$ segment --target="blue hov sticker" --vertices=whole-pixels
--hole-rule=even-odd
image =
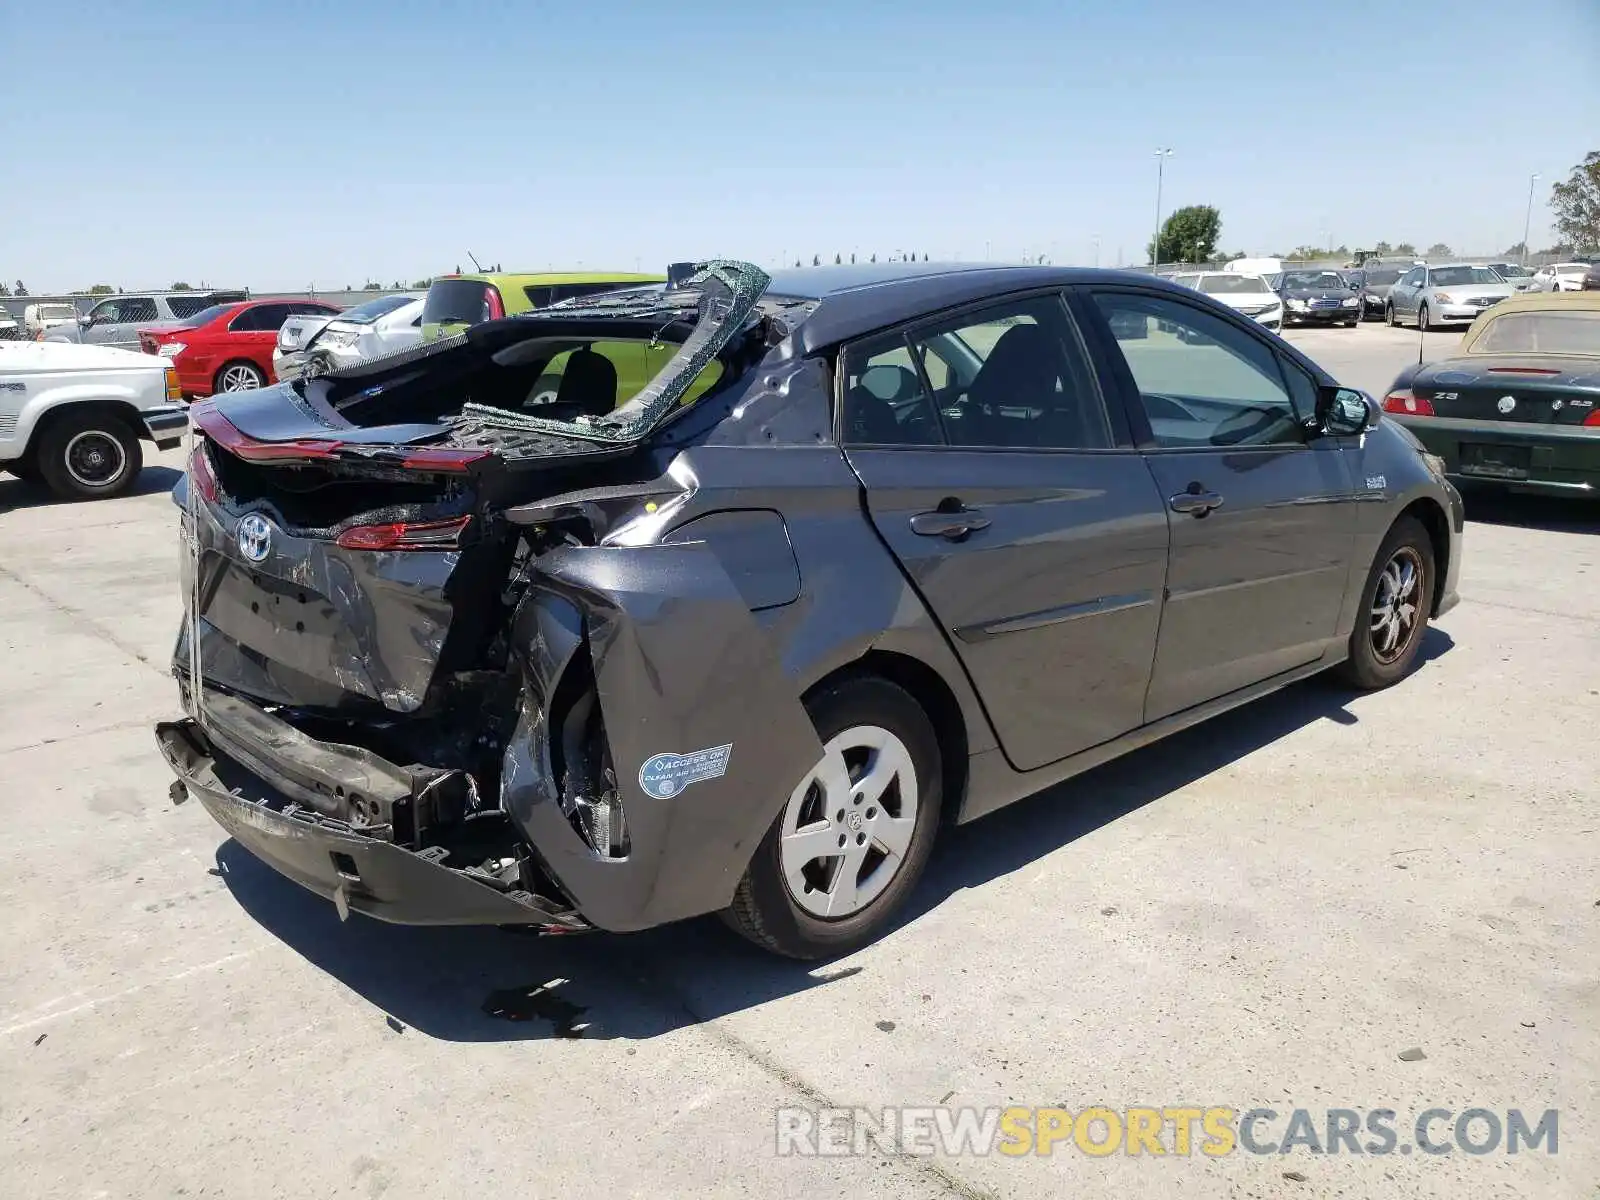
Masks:
[[[726,771],[732,748],[732,743],[683,754],[658,752],[644,762],[639,771],[639,783],[642,790],[649,796],[659,799],[671,798],[695,782],[721,777]]]

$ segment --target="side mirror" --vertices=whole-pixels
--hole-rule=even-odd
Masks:
[[[1319,390],[1318,405],[1318,427],[1325,436],[1356,436],[1372,428],[1380,420],[1381,408],[1373,397],[1359,390],[1337,387],[1326,387]]]

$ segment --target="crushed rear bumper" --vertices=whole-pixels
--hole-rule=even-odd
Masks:
[[[352,910],[391,923],[429,925],[474,924],[535,925],[573,931],[588,927],[568,906],[529,892],[497,886],[486,876],[446,865],[447,855],[437,846],[414,851],[298,802],[226,753],[193,718],[158,724],[155,731],[159,748],[179,779],[176,786],[199,801],[227,832],[247,850],[286,877],[335,903],[342,917]],[[326,782],[350,777],[348,761],[315,762],[307,747],[326,745],[306,739],[293,749],[300,775],[323,774]]]

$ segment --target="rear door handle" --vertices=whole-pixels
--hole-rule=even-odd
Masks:
[[[960,540],[972,532],[984,529],[990,525],[990,520],[978,510],[963,507],[952,511],[934,511],[915,514],[908,520],[913,533],[925,536],[940,536],[952,540]]]
[[[1223,504],[1223,497],[1213,492],[1201,490],[1183,492],[1171,497],[1169,503],[1173,511],[1191,514],[1197,517],[1203,517]]]

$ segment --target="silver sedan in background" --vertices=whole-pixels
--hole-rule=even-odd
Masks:
[[[1436,325],[1451,323],[1467,324],[1492,305],[1515,294],[1515,288],[1491,268],[1473,264],[1430,265],[1413,266],[1392,286],[1385,311],[1385,320],[1390,326],[1412,322],[1425,331]]]
[[[1277,330],[1281,328],[1283,311],[1280,299],[1265,279],[1258,275],[1220,271],[1176,273],[1169,276],[1174,282],[1211,296],[1243,315],[1251,317],[1268,329]]]

